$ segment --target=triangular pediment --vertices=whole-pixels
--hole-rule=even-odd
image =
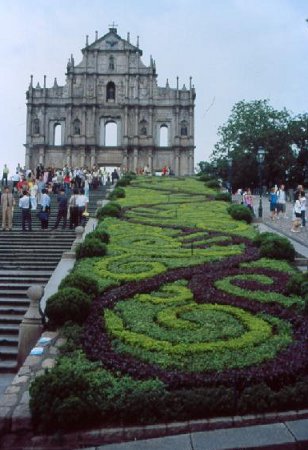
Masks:
[[[138,52],[142,55],[142,51],[137,47],[133,45],[128,41],[123,39],[117,34],[116,29],[111,29],[108,33],[103,36],[87,46],[82,50],[83,54],[86,51],[96,51],[94,50],[104,51],[108,50],[117,51],[130,50],[128,51]]]

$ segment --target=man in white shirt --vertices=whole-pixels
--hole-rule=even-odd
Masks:
[[[79,219],[78,221],[81,226],[85,226],[86,219],[84,215],[85,212],[87,212],[87,208],[89,200],[85,193],[84,189],[82,189],[81,188],[80,193],[77,198],[76,204],[78,207],[78,213]]]
[[[19,207],[21,208],[22,216],[22,229],[23,231],[27,231],[26,229],[26,225],[28,225],[28,231],[32,231],[32,222],[31,211],[36,209],[37,205],[37,203],[35,197],[31,197],[28,191],[23,191],[23,195],[22,196],[19,200]]]

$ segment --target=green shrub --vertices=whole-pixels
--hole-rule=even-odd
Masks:
[[[61,354],[64,355],[73,354],[78,350],[82,350],[82,340],[83,326],[77,324],[70,321],[65,323],[61,330],[61,334],[66,340],[65,344],[61,346]]]
[[[304,312],[307,316],[308,314],[308,294],[306,294],[304,298]]]
[[[76,322],[78,324],[82,324],[86,319],[90,311],[91,297],[79,289],[67,287],[59,290],[58,292],[54,294],[47,300],[45,312],[50,321],[50,325],[57,327],[62,326],[65,322],[70,321]]]
[[[86,274],[81,272],[76,273],[72,272],[63,279],[59,285],[59,289],[66,288],[64,287],[76,288],[84,292],[92,297],[98,296],[99,292],[99,285],[97,279],[91,275],[91,273]]]
[[[300,295],[303,295],[301,296],[306,297],[308,294],[308,282],[306,281],[304,281],[301,285],[301,290]]]
[[[109,202],[109,203],[102,207],[98,208],[96,212],[96,216],[99,220],[102,219],[107,216],[116,217],[120,217],[121,215],[121,207],[118,203],[114,202]]]
[[[102,242],[106,244],[108,244],[110,241],[110,234],[104,229],[98,229],[100,228],[96,229],[92,232],[86,235],[85,239],[96,238],[100,240]]]
[[[220,201],[222,201],[231,202],[232,198],[231,194],[228,192],[220,192],[216,194],[214,199]]]
[[[260,245],[260,256],[269,258],[278,259],[284,259],[290,261],[294,261],[295,255],[295,250],[293,246],[288,239],[277,235],[271,239],[267,239]]]
[[[259,247],[265,242],[269,240],[276,239],[274,238],[278,235],[276,233],[268,232],[263,232],[265,233],[260,233],[255,236],[253,240],[254,246],[255,244],[258,248]]]
[[[217,180],[213,179],[211,179],[205,182],[205,186],[212,189],[218,189],[220,188],[220,184]]]
[[[119,198],[125,198],[125,189],[121,187],[115,187],[115,189],[110,193],[108,198],[112,200]]]
[[[233,204],[228,207],[227,211],[231,216],[233,219],[238,220],[242,220],[249,224],[252,222],[253,216],[252,212],[247,206],[235,204]]]
[[[163,383],[157,380],[136,381],[127,376],[118,378],[100,367],[98,363],[89,362],[81,352],[77,352],[70,358],[62,357],[56,367],[43,375],[36,378],[30,388],[30,406],[34,424],[40,432],[59,430],[73,430],[77,428],[96,425],[101,421],[107,421],[146,422],[151,418],[158,419],[160,412],[163,408],[163,400],[165,391]]]
[[[105,256],[107,252],[107,248],[106,244],[102,242],[98,238],[94,237],[89,237],[91,238],[86,239],[81,243],[77,245],[76,250],[76,260],[89,257]]]
[[[131,177],[125,176],[122,177],[122,178],[117,181],[116,186],[117,187],[124,187],[130,184],[131,182]]]
[[[213,180],[214,180],[212,175],[206,174],[201,174],[199,175],[198,175],[196,179],[199,181],[206,182]]]
[[[299,296],[301,295],[301,285],[303,281],[303,275],[300,272],[292,274],[289,279],[286,286],[286,293],[290,295],[293,294]]]

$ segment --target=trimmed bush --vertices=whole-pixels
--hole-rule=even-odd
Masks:
[[[294,261],[295,255],[295,250],[293,246],[288,239],[277,235],[270,239],[267,239],[261,244],[260,249],[260,255],[261,257],[277,259],[285,259],[288,261]]]
[[[228,207],[227,211],[231,216],[232,218],[236,220],[240,220],[244,221],[249,224],[253,221],[253,216],[252,212],[247,206],[235,204],[233,204]]]
[[[255,244],[258,248],[259,247],[267,241],[275,238],[277,235],[276,233],[268,232],[263,232],[265,233],[260,233],[255,236],[253,240],[254,246]]]
[[[196,178],[198,181],[207,182],[211,180],[214,180],[212,175],[206,174],[201,174],[196,176],[198,177]]]
[[[116,186],[117,187],[124,187],[130,184],[131,182],[131,177],[125,176],[122,177],[122,178],[117,181]]]
[[[301,294],[304,298],[307,294],[308,296],[308,282],[306,281],[304,281],[301,285]]]
[[[30,388],[30,406],[35,426],[41,432],[57,430],[73,430],[82,427],[95,425],[102,421],[122,420],[140,422],[148,421],[149,417],[157,420],[162,409],[165,392],[163,383],[157,380],[136,381],[127,376],[118,378],[100,367],[97,363],[89,362],[81,352],[76,352],[72,358],[62,357],[56,367],[43,375],[36,378]]]
[[[104,229],[95,229],[95,230],[87,235],[85,239],[93,238],[97,238],[98,239],[102,242],[108,244],[110,241],[110,234]]]
[[[115,187],[115,189],[110,193],[108,198],[112,200],[118,198],[125,198],[126,194],[125,193],[125,189],[121,187]]]
[[[45,312],[50,321],[51,326],[61,326],[68,321],[76,322],[78,324],[82,324],[86,319],[90,311],[91,297],[79,289],[67,287],[59,290],[56,294],[53,295],[47,300]]]
[[[300,296],[301,294],[301,286],[303,282],[303,276],[302,274],[298,272],[299,273],[294,273],[289,279],[286,286],[286,293]]]
[[[308,314],[308,294],[306,294],[304,298],[304,312],[307,316]]]
[[[220,201],[222,201],[231,202],[232,198],[231,194],[228,192],[218,192],[220,193],[216,194],[214,199]]]
[[[85,274],[80,272],[77,274],[73,272],[66,276],[61,282],[58,289],[62,289],[67,287],[72,288],[76,288],[84,292],[94,298],[99,294],[99,287],[97,279],[89,273]]]
[[[61,346],[61,355],[72,355],[78,350],[82,351],[82,340],[83,326],[77,324],[70,321],[65,324],[61,329],[61,334],[66,340],[65,344]]]
[[[90,238],[86,239],[76,247],[76,259],[86,258],[90,257],[105,256],[107,252],[107,247],[105,243],[101,242],[101,240],[95,237],[88,237]]]
[[[111,216],[112,217],[120,217],[121,215],[121,207],[118,203],[114,202],[110,202],[104,206],[97,209],[96,213],[96,217],[100,220],[104,218],[105,217]]]
[[[216,180],[214,179],[210,179],[212,180],[209,180],[205,182],[205,186],[212,189],[219,189],[220,187],[220,183]]]

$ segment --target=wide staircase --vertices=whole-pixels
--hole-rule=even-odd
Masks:
[[[22,232],[21,227],[21,213],[19,207],[15,206],[13,221],[13,231],[0,231],[0,373],[14,373],[17,369],[17,358],[19,326],[29,305],[29,300],[26,294],[28,288],[34,284],[45,286],[65,251],[69,250],[76,236],[74,230],[66,229],[51,230],[55,222],[57,211],[56,195],[52,195],[51,210],[49,222],[49,227],[47,231],[42,231],[36,212],[32,211],[32,231]],[[103,199],[105,192],[105,187],[101,187],[94,191],[90,191],[89,211],[90,217],[94,217],[97,206],[97,201]],[[2,224],[2,211],[0,207],[0,219]],[[16,201],[18,206],[18,197]]]

